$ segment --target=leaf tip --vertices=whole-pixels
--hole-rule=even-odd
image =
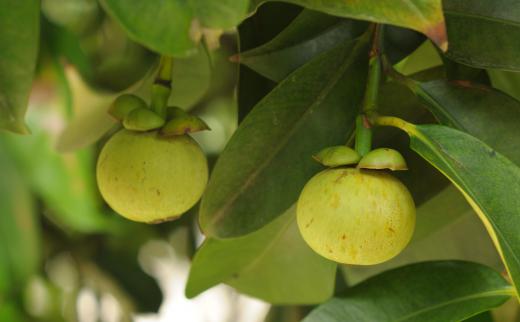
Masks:
[[[444,53],[448,50],[448,41],[445,21],[444,19],[440,21],[440,22],[426,30],[425,33]]]

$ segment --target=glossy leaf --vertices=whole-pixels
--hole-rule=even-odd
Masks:
[[[20,289],[29,277],[37,271],[40,258],[40,234],[34,201],[29,188],[20,175],[4,146],[0,144],[0,164],[2,171],[0,171],[0,303],[3,295]]]
[[[194,257],[186,292],[187,296],[192,297],[211,287],[223,282],[235,287],[240,292],[277,304],[306,304],[322,302],[332,296],[335,278],[336,264],[320,256],[310,249],[301,237],[296,222],[295,207],[291,207],[286,213],[259,230],[241,237],[221,240],[211,238],[205,241]]]
[[[22,1],[12,0],[0,0],[0,129],[5,129],[17,133],[25,134],[30,133],[24,121],[24,117],[28,102],[38,51],[39,29],[39,1],[35,0]]]
[[[426,106],[441,123],[466,132],[480,139],[518,164],[520,164],[520,141],[516,139],[520,134],[520,102],[504,93],[489,87],[467,81],[455,81],[436,80],[427,82],[414,82],[416,94],[422,99]]]
[[[364,37],[354,43],[343,44],[327,53],[319,56],[293,73],[268,95],[258,103],[243,121],[225,148],[216,164],[201,203],[199,218],[202,229],[208,236],[231,237],[247,234],[263,226],[281,214],[293,204],[306,181],[320,168],[310,157],[324,147],[344,143],[353,129],[354,118],[358,110],[363,91],[367,68],[367,39]]]
[[[476,263],[457,261],[440,261],[413,264],[388,271],[363,282],[346,292],[344,296],[332,299],[315,309],[302,322],[370,322],[374,321],[383,322],[457,322],[471,317],[477,314],[498,306],[505,302],[513,293],[512,289],[500,274],[485,266]]]
[[[132,39],[159,53],[179,57],[184,57],[195,52],[198,41],[203,31],[201,27],[218,28],[230,28],[236,26],[247,14],[249,7],[249,0],[229,0],[219,1],[207,0],[189,1],[173,0],[169,1],[153,0],[135,3],[122,0],[102,0],[102,4],[104,8],[126,31]]]
[[[350,1],[338,0],[285,0],[285,1],[303,6],[310,9],[327,13],[332,15],[350,18],[394,25],[413,29],[424,34],[434,41],[439,47],[445,50],[448,46],[446,35],[446,31],[441,0],[426,1],[418,0],[410,0],[394,2],[382,2],[378,0]]]
[[[520,58],[518,54],[520,46],[520,2],[513,0],[481,0],[477,2],[462,0],[445,0],[443,3],[448,35],[450,42],[448,56],[458,62],[472,66],[483,68],[494,68],[508,70],[520,71]]]
[[[411,148],[433,165],[449,179],[462,193],[484,224],[502,258],[515,287],[519,288],[520,282],[520,236],[517,230],[520,225],[520,191],[520,168],[508,159],[481,141],[463,132],[448,127],[436,125],[423,125],[415,126],[398,119],[390,120],[391,125],[401,128],[409,134],[411,141]]]
[[[506,94],[486,86],[466,81],[456,81],[435,80],[426,82],[409,81],[408,84],[424,104],[441,123],[465,131],[488,144],[514,162],[520,165],[520,145],[514,138],[520,135],[520,129],[517,125],[520,121],[520,102]],[[469,205],[463,203],[459,206],[450,207],[442,212],[442,216],[436,215],[427,217],[434,217],[435,224],[428,227],[430,232],[434,231],[455,220],[469,210]],[[440,198],[438,202],[458,200],[458,192],[448,186],[441,190],[429,189],[434,195],[430,193],[429,198]],[[423,174],[413,173],[412,180],[405,180],[414,192],[424,182],[428,182],[427,186],[432,186],[431,179],[414,182],[413,176],[424,178]],[[416,166],[410,166],[411,171],[417,171]]]
[[[293,71],[307,62],[315,56],[331,49],[339,43],[353,39],[361,34],[366,27],[366,24],[350,20],[343,19],[310,10],[303,10],[286,28],[270,41],[256,48],[241,53],[233,58],[264,76],[274,81],[279,82]]]

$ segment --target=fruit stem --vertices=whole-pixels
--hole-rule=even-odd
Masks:
[[[173,66],[173,58],[168,56],[161,56],[158,71],[154,82],[152,86],[151,101],[151,106],[154,111],[163,118],[167,117],[166,116],[166,108],[169,97],[171,93],[171,86]]]
[[[381,81],[381,58],[383,35],[383,26],[379,24],[372,24],[372,45],[369,54],[369,63],[367,83],[361,112],[356,119],[356,129],[355,150],[362,156],[366,155],[372,149],[372,132],[370,123],[368,120],[371,114],[375,114],[377,109],[377,101],[380,83]]]

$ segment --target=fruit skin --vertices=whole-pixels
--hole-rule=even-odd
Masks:
[[[383,171],[353,169],[355,168],[334,168],[322,171],[313,177],[305,186],[299,198],[297,205],[297,220],[300,231],[304,239],[312,249],[321,255],[331,260],[346,264],[369,265],[377,264],[388,260],[400,253],[408,243],[413,235],[416,214],[413,200],[408,190],[398,179]]]
[[[206,157],[197,143],[190,137],[186,135],[165,138],[156,131],[146,132],[137,132],[124,129],[116,133],[104,146],[99,156],[97,166],[97,178],[98,186],[103,197],[110,206],[119,214],[129,219],[140,222],[155,223],[176,218],[192,207],[200,198],[206,185],[208,177],[208,170]]]

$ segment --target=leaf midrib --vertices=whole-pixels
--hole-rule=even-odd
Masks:
[[[477,299],[492,297],[505,296],[510,296],[514,295],[512,287],[508,287],[503,289],[483,292],[469,295],[452,299],[447,301],[442,302],[435,305],[424,308],[411,313],[400,318],[392,321],[393,322],[403,322],[420,315],[429,311],[433,311],[440,308],[459,303],[470,300]]]
[[[243,53],[241,57],[249,59],[261,57],[271,55],[280,52],[289,50],[309,43],[317,39],[322,37],[330,32],[335,29],[339,28],[340,25],[345,24],[344,22],[340,21],[324,29],[320,32],[311,37],[299,42],[289,44],[279,47],[270,48],[264,51],[260,50],[265,46],[267,47],[270,43],[270,42],[255,49],[250,50]]]
[[[494,221],[490,220],[488,213],[487,208],[483,207],[480,202],[478,202],[473,193],[468,190],[466,182],[462,179],[441,154],[437,152],[439,149],[432,148],[432,144],[440,146],[435,140],[428,139],[415,127],[415,133],[409,133],[415,136],[427,145],[428,145],[435,155],[445,164],[452,174],[453,175],[447,175],[446,171],[440,169],[437,165],[433,164],[438,170],[453,181],[451,178],[457,179],[457,182],[453,182],[458,189],[464,188],[462,192],[468,195],[471,199],[478,207],[482,212],[488,221],[494,229],[494,233],[499,237],[497,242],[500,244],[495,247],[501,248],[505,246],[513,257],[515,262],[520,266],[520,260],[512,249],[512,248],[509,242],[503,235],[501,231],[497,229]],[[512,282],[516,287],[515,279],[511,276]],[[449,158],[453,159],[448,153],[443,153]],[[509,267],[508,263],[504,263],[509,272]],[[460,182],[460,186],[459,186],[458,182]]]
[[[287,231],[291,226],[296,219],[295,213],[293,213],[287,221],[273,237],[269,243],[267,243],[260,253],[256,256],[254,258],[251,262],[245,265],[241,269],[241,275],[249,271],[256,266],[256,264],[260,262],[271,249],[276,245],[278,241]],[[294,211],[290,209],[295,207],[294,205],[286,211],[294,212]]]
[[[335,76],[329,82],[316,96],[316,98],[301,115],[292,128],[287,131],[287,135],[284,137],[271,149],[272,153],[251,172],[249,176],[246,177],[244,185],[235,190],[235,192],[231,197],[227,198],[227,202],[213,213],[215,214],[210,222],[214,224],[220,221],[229,208],[234,204],[238,197],[250,188],[260,173],[264,171],[271,162],[287,144],[306,119],[315,106],[321,103],[324,99],[332,90],[356,57],[360,47],[364,45],[364,41],[358,38],[358,42],[354,47],[351,53],[338,70]],[[286,81],[291,81],[289,77],[278,86],[282,86]],[[268,95],[264,100],[269,98]]]

